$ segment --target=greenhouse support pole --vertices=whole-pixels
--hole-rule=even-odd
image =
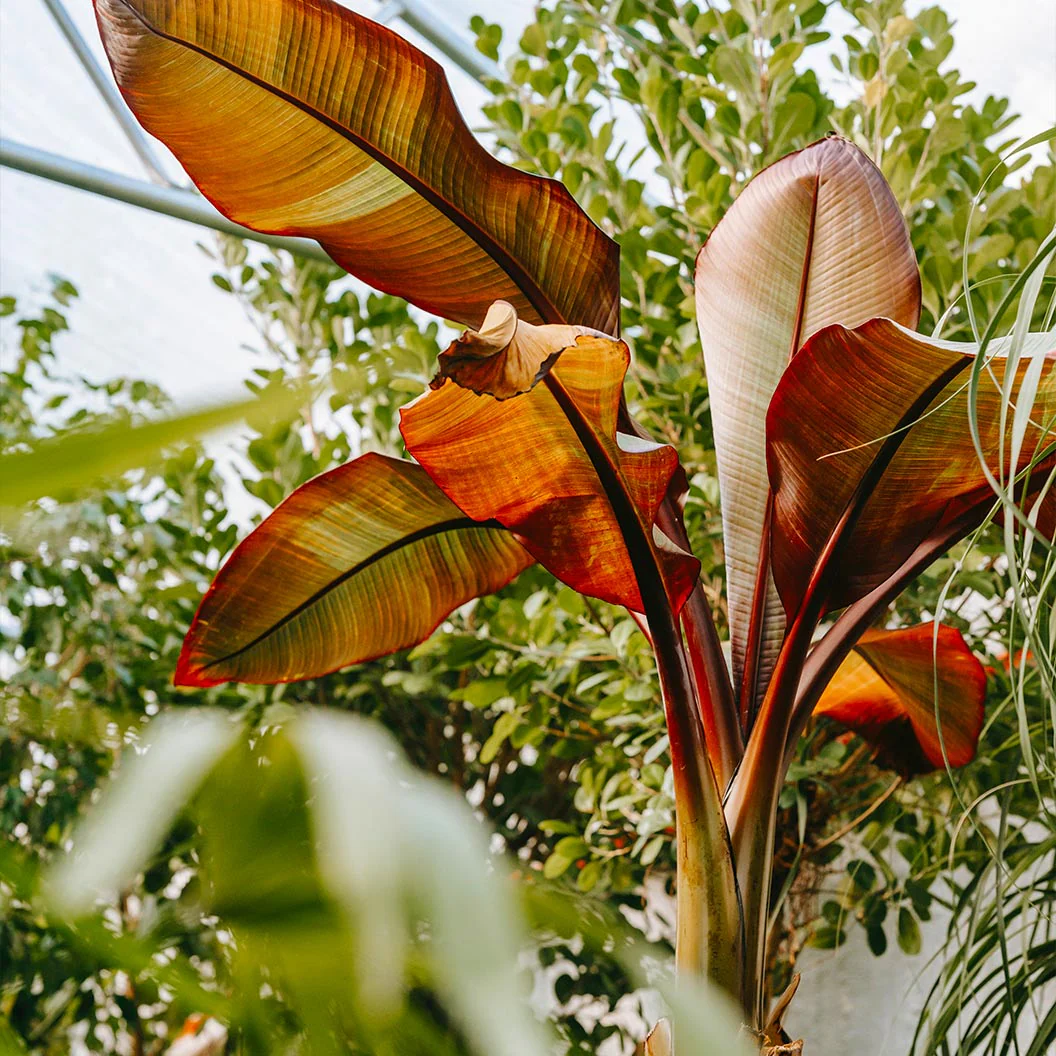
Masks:
[[[165,173],[163,166],[146,137],[139,123],[127,106],[113,81],[102,68],[65,8],[61,0],[43,0],[66,40],[100,95],[106,104],[153,181],[157,183],[172,186],[173,182]]]
[[[228,220],[203,197],[195,192],[178,188],[153,184],[82,163],[9,140],[0,138],[0,166],[49,180],[221,232],[287,250],[300,256],[327,262],[332,260],[319,245],[312,240],[259,233]]]
[[[453,30],[436,16],[422,0],[393,0],[379,12],[379,21],[387,22],[392,18],[398,18],[455,63],[467,74],[478,80],[499,78],[503,75],[498,65],[478,51],[461,33]]]

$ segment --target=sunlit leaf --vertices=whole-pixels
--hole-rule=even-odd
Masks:
[[[316,238],[339,264],[377,288],[403,297],[432,312],[476,326],[493,300],[506,299],[530,322],[569,322],[617,331],[619,303],[618,248],[580,209],[562,184],[502,165],[477,144],[458,111],[441,67],[391,30],[328,0],[232,0],[220,7],[208,0],[95,0],[101,34],[121,92],[144,126],[171,148],[203,193],[228,217],[256,230]]]
[[[290,495],[232,554],[202,602],[183,649],[176,674],[177,685],[207,686],[226,681],[277,682],[309,678],[419,643],[458,605],[506,584],[532,561],[522,546],[501,526],[476,523],[448,500],[418,465],[377,454],[368,454],[312,480]]]
[[[856,326],[877,315],[914,326],[920,311],[920,285],[915,258],[899,207],[880,172],[858,148],[839,138],[827,138],[781,160],[754,177],[713,232],[698,256],[696,274],[697,317],[705,360],[721,491],[735,690],[742,686],[744,669],[758,650],[760,677],[749,680],[763,687],[782,637],[785,616],[769,575],[757,587],[757,570],[768,553],[768,493],[764,433],[768,404],[788,363],[809,336],[832,323]],[[754,633],[750,631],[754,608],[760,610]]]
[[[960,632],[950,626],[927,624],[906,629],[868,632],[844,661],[815,708],[815,714],[831,718],[856,731],[877,749],[881,763],[908,774],[946,766],[961,766],[973,759],[983,722],[986,681],[985,669],[968,647]]]
[[[626,345],[611,338],[584,336],[562,353],[545,380],[525,394],[506,400],[476,394],[450,381],[402,410],[401,429],[409,451],[458,506],[477,519],[495,519],[516,533],[532,556],[568,585],[584,593],[642,612],[643,604],[629,547],[636,547],[644,559],[659,562],[672,606],[679,609],[696,581],[699,563],[653,530],[654,517],[679,462],[674,449],[616,433],[617,412],[629,355]]]
[[[927,338],[880,318],[851,331],[836,325],[817,334],[792,361],[773,399],[767,421],[768,454],[774,497],[773,569],[787,611],[797,612],[820,554],[848,510],[881,445],[932,387],[941,387],[917,422],[903,431],[902,442],[871,492],[834,568],[828,602],[833,609],[852,603],[889,576],[944,516],[992,494],[970,434],[967,378],[977,347]],[[1046,357],[1016,468],[1022,468],[1035,456],[1039,444],[1052,443],[1051,427],[1056,411],[1056,354],[1052,335],[1031,335],[1025,346],[1012,394],[1016,394],[1034,356]],[[994,476],[1000,476],[1002,387],[1007,339],[990,344],[976,408],[981,443]],[[1005,452],[1013,419],[1005,421]]]

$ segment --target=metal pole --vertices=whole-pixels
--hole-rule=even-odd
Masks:
[[[394,0],[383,9],[387,14],[390,7],[395,6],[399,8],[398,17],[454,62],[465,72],[478,80],[501,78],[502,73],[498,65],[482,54],[458,32],[454,31],[436,18],[427,5],[420,0]]]
[[[118,123],[152,179],[157,183],[171,186],[175,185],[165,172],[162,164],[149,143],[140,125],[126,105],[123,98],[112,80],[96,60],[93,53],[67,12],[61,0],[43,0],[45,4],[74,53]]]
[[[372,20],[380,24],[386,25],[392,21],[402,17],[403,11],[403,5],[400,0],[389,0],[370,16]]]
[[[5,139],[0,138],[0,165],[72,187],[228,234],[248,239],[305,257],[330,263],[331,259],[317,243],[311,240],[258,233],[228,220],[204,198],[192,191],[151,184]]]
[[[182,189],[170,179],[148,139],[110,77],[105,73],[60,0],[44,0],[45,5],[155,183],[151,184],[5,139],[0,139],[0,165],[152,211],[291,252],[307,258],[330,262],[330,258],[315,241],[258,233],[230,221],[194,191]],[[474,79],[502,78],[500,67],[477,51],[464,37],[437,20],[422,0],[387,0],[376,16],[383,23],[399,18]]]

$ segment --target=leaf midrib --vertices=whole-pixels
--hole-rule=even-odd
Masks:
[[[551,370],[544,376],[544,382],[564,416],[572,427],[583,450],[590,462],[617,522],[637,579],[643,608],[648,609],[651,602],[667,605],[668,601],[661,571],[641,518],[623,480],[621,469],[592,424],[580,408],[572,395]],[[654,596],[647,601],[647,594]]]
[[[198,45],[157,28],[127,0],[118,0],[150,33],[179,47],[186,48],[297,108],[350,142],[407,184],[439,212],[448,218],[487,255],[499,265],[544,321],[550,323],[563,323],[568,321],[526,270],[510,253],[460,209],[366,139],[332,119],[320,110]],[[435,62],[422,52],[425,63]]]
[[[234,659],[255,648],[355,576],[402,549],[428,538],[450,532],[479,528],[506,531],[497,520],[479,521],[463,516],[435,523],[393,541],[341,573],[292,609],[250,641],[229,653],[200,666],[199,670],[203,672]]]

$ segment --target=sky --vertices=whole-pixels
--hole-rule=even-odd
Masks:
[[[15,294],[28,301],[41,298],[50,272],[62,274],[80,287],[83,296],[70,315],[75,335],[61,344],[64,369],[97,377],[130,373],[159,381],[180,403],[199,403],[232,395],[255,358],[245,347],[254,335],[235,300],[210,284],[211,265],[197,245],[211,236],[191,225],[7,170],[0,170],[0,292]],[[5,137],[138,178],[143,175],[137,159],[62,39],[41,0],[0,0],[0,132]],[[980,100],[990,92],[1007,94],[1023,117],[1018,130],[1024,137],[1056,122],[1056,4],[1045,0],[946,0],[944,7],[957,22],[952,61],[981,82],[974,95]],[[480,0],[432,0],[430,6],[454,28],[466,27],[471,14],[483,6],[487,18],[501,20],[512,42],[531,13],[532,0],[507,0],[482,6]],[[452,86],[471,124],[475,124],[485,93],[459,70],[451,70]],[[67,0],[67,8],[102,59],[89,0]],[[370,14],[375,0],[349,0],[350,5]],[[827,64],[818,75],[835,76]]]

